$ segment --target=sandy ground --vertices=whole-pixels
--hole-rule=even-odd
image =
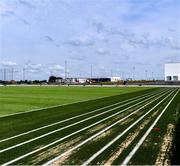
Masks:
[[[112,165],[114,161],[118,158],[125,149],[129,147],[129,146],[138,135],[145,126],[150,122],[151,118],[153,118],[157,113],[158,112],[154,112],[151,116],[152,117],[150,117],[141,124],[135,131],[131,133],[127,136],[126,140],[121,143],[118,150],[115,152],[113,154],[105,163],[104,165],[107,166]]]
[[[161,145],[161,148],[156,160],[155,165],[159,165],[163,166],[163,165],[165,166],[170,165],[170,162],[168,154],[169,154],[171,146],[172,146],[173,133],[175,129],[175,126],[172,124],[168,124],[167,129],[167,131],[165,135],[164,136],[163,141]]]

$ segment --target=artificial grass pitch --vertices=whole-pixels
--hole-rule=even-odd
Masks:
[[[65,104],[81,101],[94,99],[103,97],[107,96],[118,95],[128,93],[145,90],[150,88],[140,87],[66,87],[58,86],[50,87],[40,86],[36,87],[34,86],[26,87],[20,86],[16,86],[14,87],[0,87],[0,116],[11,114],[19,112],[30,111],[34,109],[37,109],[50,106]]]

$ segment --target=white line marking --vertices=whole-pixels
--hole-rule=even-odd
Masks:
[[[128,105],[129,104],[142,99],[142,98],[146,98],[146,96],[135,100],[128,103],[122,104],[124,105],[118,106],[116,107],[106,111],[100,113],[89,117],[79,121],[71,124],[64,127],[62,127],[58,129],[52,131],[45,134],[43,134],[37,137],[30,139],[27,141],[25,141],[21,143],[17,144],[7,148],[3,149],[0,150],[0,153],[2,153],[6,151],[10,150],[23,145],[39,139],[47,136],[52,134],[63,130],[76,125],[86,121],[92,119],[96,117],[112,111],[124,106]],[[123,112],[128,109],[133,107],[143,102],[144,102],[144,101],[140,101],[142,102],[136,103],[136,104],[129,107],[122,111],[118,112],[119,113]],[[153,96],[151,97],[149,97],[151,98],[155,97]],[[149,98],[147,99],[145,101],[147,100],[149,99]]]
[[[134,100],[135,98],[139,98],[143,96],[148,96],[158,92],[159,90],[157,91],[148,93],[147,95],[145,94],[140,96],[134,97],[130,99],[126,100],[113,104],[97,109],[86,113],[74,116],[75,117],[68,118],[64,120],[59,121],[45,126],[41,127],[31,130],[30,131],[15,135],[15,136],[10,137],[0,140],[0,143],[3,142],[16,138],[22,136],[38,131],[43,129],[57,125],[71,120],[87,115],[101,110],[111,107],[116,105],[121,104],[128,101]]]
[[[47,148],[53,145],[66,139],[67,138],[68,138],[83,131],[92,127],[110,118],[114,116],[115,115],[112,115],[95,123],[81,129],[68,135],[53,142],[49,144],[45,145],[45,146],[30,152],[19,157],[7,162],[8,163],[4,163],[3,166],[11,164],[26,157],[35,153],[42,150]],[[124,120],[130,116],[134,113],[145,107],[147,104],[146,105],[142,107],[130,114],[126,117],[123,118],[117,122],[115,123],[118,123]],[[169,90],[162,95],[160,96],[162,97],[164,95],[169,92]],[[99,135],[105,131],[103,130],[104,131],[100,131],[102,132],[97,135]],[[154,100],[154,101],[158,99],[159,98],[161,98],[159,97]],[[151,101],[149,104],[152,103]],[[109,128],[108,126],[107,131]],[[162,93],[158,93],[160,94]]]
[[[133,127],[139,122],[147,115],[159,105],[173,93],[174,93],[175,90],[172,92],[157,104],[151,109],[142,116],[136,121],[132,124],[125,130],[119,135],[112,140],[98,151],[92,155],[89,159],[82,164],[82,166],[86,166],[91,162],[103,152],[108,148],[115,142],[120,138]],[[51,162],[51,161],[47,163],[48,165],[54,162],[55,161],[57,160],[53,160],[53,162]]]
[[[121,119],[109,126],[97,133],[89,138],[85,140],[81,143],[70,149],[59,156],[58,156],[55,158],[51,160],[46,163],[45,164],[45,165],[49,165],[51,164],[60,158],[66,155],[74,150],[78,149],[80,147],[90,141],[96,137],[100,135],[114,126],[122,121],[126,119],[138,111],[150,104],[159,98],[165,95],[166,93],[162,95],[157,98],[156,98],[152,101],[138,109],[127,116]]]
[[[179,90],[177,92],[169,102],[158,117],[156,119],[146,132],[136,145],[131,152],[130,152],[122,163],[121,165],[127,165],[128,163],[135,154],[140,147],[143,143],[147,137],[150,133],[151,131],[157,123],[158,121],[169,106],[176,96],[178,94]]]

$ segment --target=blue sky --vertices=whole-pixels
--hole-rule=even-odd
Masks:
[[[116,76],[120,76],[126,78],[131,78],[134,71],[136,79],[146,78],[146,70],[148,77],[152,77],[152,71],[155,78],[163,78],[163,64],[166,62],[180,61],[180,0],[0,0],[0,68],[14,68],[16,74],[15,79],[22,79],[22,69],[24,68],[26,72],[26,79],[47,79],[50,74],[60,76],[64,76],[64,61],[68,62],[69,75],[72,76],[86,77],[90,76],[90,69],[92,64],[93,72],[93,76],[102,76],[106,77],[111,75]],[[4,76],[0,72],[0,80]]]

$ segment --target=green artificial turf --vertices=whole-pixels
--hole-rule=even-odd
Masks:
[[[47,109],[28,113],[24,114],[20,114],[1,118],[0,125],[0,140],[20,133],[46,125],[51,124],[55,122],[87,112],[115,103],[129,99],[134,97],[152,92],[157,90],[160,88],[149,89],[142,91],[138,91],[126,94],[123,94],[95,100],[62,106]],[[73,127],[48,136],[42,139],[40,139],[34,142],[30,143],[0,154],[0,159],[1,157],[0,164],[6,161],[10,160],[18,156],[26,153],[32,150],[41,146],[49,143],[61,137],[78,129],[93,123],[100,120],[100,119],[108,116],[108,114],[101,116],[78,125]],[[18,143],[29,139],[39,135],[42,132],[46,133],[49,132],[48,127],[42,131],[38,131],[37,133],[32,133],[28,135],[5,142],[0,143],[0,149],[2,149]],[[62,124],[56,126],[51,127],[51,130],[54,130],[60,127]],[[26,161],[23,160],[23,163],[27,163],[32,162],[32,159],[26,158],[28,160]],[[111,114],[123,109],[121,108],[113,111]],[[78,119],[81,120],[85,118],[83,117]],[[107,110],[107,109],[99,111],[99,112]],[[62,125],[66,126],[66,122]],[[74,120],[67,123],[72,123]],[[82,133],[78,134],[82,136]]]
[[[135,87],[127,88],[113,87],[63,87],[59,86],[55,87],[47,87],[43,86],[33,87],[24,87],[20,86],[22,87],[0,87],[0,116],[14,113],[19,112],[29,111],[35,109],[43,108],[44,107],[65,104],[86,100],[100,98],[100,97],[116,95],[134,92],[144,90],[149,88]]]
[[[137,152],[135,156],[132,158],[131,163],[133,165],[139,164],[142,165],[147,164],[147,161],[149,161],[148,164],[150,165],[154,165],[158,154],[160,150],[163,143],[163,139],[165,135],[166,133],[167,135],[167,129],[169,124],[176,126],[177,122],[178,121],[176,121],[179,116],[179,112],[180,108],[178,106],[180,103],[180,93],[178,93],[171,104],[169,106],[157,123],[155,126],[155,128],[159,128],[161,130],[159,131],[151,131],[151,132],[146,139],[146,143],[145,141]],[[179,157],[176,156],[175,158],[171,159],[172,153],[175,155],[179,152],[179,149],[176,150],[176,152],[172,152],[172,149],[171,150],[166,152],[165,155],[166,153],[165,159],[174,164],[175,160],[178,160]],[[173,134],[174,141],[179,141],[179,137],[177,138],[178,137],[175,138]],[[171,148],[177,148],[176,147],[177,145],[173,144]],[[176,131],[177,133],[177,128]],[[180,163],[175,163],[178,164]]]
[[[113,88],[117,91],[124,90],[120,94],[108,97],[56,107],[44,109],[37,111],[3,117],[0,118],[0,140],[35,129],[51,124],[55,123],[56,125],[38,130],[28,134],[1,142],[0,143],[0,151],[28,140],[28,143],[12,148],[0,153],[0,164],[3,164],[16,158],[45,146],[66,136],[65,140],[58,141],[43,149],[39,150],[16,161],[10,164],[30,164],[28,165],[42,164],[64,152],[85,140],[106,127],[125,117],[139,108],[153,100],[156,99],[153,103],[149,104],[145,107],[121,122],[117,124],[104,133],[75,150],[73,152],[63,164],[81,164],[101,148],[125,130],[129,126],[138,119],[160,101],[174,90],[173,88],[154,88],[128,93],[128,88]],[[175,93],[174,91],[166,100],[161,103],[158,107],[145,117],[137,124],[113,144],[94,160],[90,164],[102,164],[112,155],[116,152],[122,143],[126,140],[128,135],[134,132],[145,119],[150,118],[150,120],[133,141],[112,164],[120,164],[126,156],[139,140],[155,119],[165,107]],[[133,158],[133,163],[138,164],[154,164],[159,148],[154,150],[154,143],[152,139],[148,148],[141,151],[142,146],[137,153],[135,161]],[[157,125],[162,131],[166,131],[166,127],[169,122],[175,122],[173,113],[179,101],[179,93],[160,120]],[[79,132],[74,135],[71,134],[77,131],[102,120],[102,119],[106,120],[99,123],[99,124]],[[83,116],[60,123],[56,123],[71,117],[77,116],[75,115],[83,115]],[[84,119],[85,121],[68,127],[68,128],[62,130],[58,130],[76,122],[79,122]],[[32,141],[31,139],[50,132],[54,132],[50,134]],[[85,119],[106,111],[110,111],[90,119]],[[155,148],[156,148],[160,145],[162,141],[159,141]],[[117,103],[119,104],[108,107],[106,106]],[[155,112],[158,112],[152,118],[151,115]],[[116,115],[108,119],[105,119],[111,115]],[[142,98],[140,96],[145,94],[148,95]],[[155,155],[151,158],[152,150]],[[139,96],[138,101],[133,98]],[[97,109],[99,110],[96,112],[91,112]],[[160,94],[164,94],[159,99]],[[164,138],[162,133],[160,138]],[[66,137],[69,133],[71,137]],[[99,88],[99,90],[104,90],[103,88]],[[121,112],[124,108],[125,112]],[[90,112],[86,115],[82,114]],[[128,101],[126,100],[133,99],[133,100]],[[154,134],[152,131],[150,135]],[[119,112],[121,114],[115,114]]]

